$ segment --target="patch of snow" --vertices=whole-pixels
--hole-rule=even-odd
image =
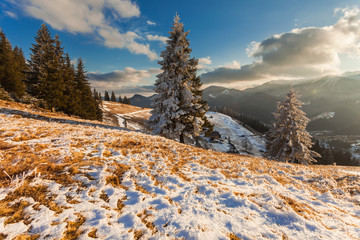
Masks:
[[[214,98],[218,97],[217,96],[213,95],[214,94],[209,94],[209,97]]]
[[[230,90],[228,89],[226,89],[222,91],[221,94],[229,94],[230,92]]]
[[[335,112],[325,112],[321,114],[319,114],[319,115],[312,118],[311,117],[311,121],[317,120],[320,119],[330,119],[335,117]]]
[[[360,175],[360,171],[356,171],[342,170],[344,172],[348,174],[359,175]]]
[[[214,125],[214,130],[220,133],[222,139],[222,143],[211,143],[213,149],[222,152],[227,152],[229,149],[229,139],[239,153],[255,155],[256,156],[262,156],[266,149],[264,140],[262,137],[255,135],[250,131],[228,116],[220,113],[214,112],[207,112],[206,116],[209,121]],[[218,146],[222,144],[224,146]]]

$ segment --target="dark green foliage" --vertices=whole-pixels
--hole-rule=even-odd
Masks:
[[[125,96],[124,95],[123,102],[125,104],[129,104],[130,106],[131,102],[130,99],[129,99]]]
[[[63,98],[64,104],[62,109],[60,109],[66,113],[73,115],[78,115],[78,109],[81,108],[80,103],[80,97],[79,93],[75,87],[76,87],[75,76],[75,70],[73,65],[68,54],[66,54],[65,61],[63,68],[63,73],[62,71],[65,87]]]
[[[239,114],[237,118],[237,120],[242,121],[245,127],[248,126],[260,133],[265,133],[269,131],[269,126],[263,123],[257,119],[253,118],[250,117],[243,114]]]
[[[317,160],[316,164],[327,165],[331,165],[335,163],[337,164],[335,165],[350,166],[359,166],[359,162],[355,161],[352,157],[351,153],[350,152],[350,144],[339,140],[330,141],[325,143],[321,143],[320,141],[316,140],[312,148],[312,150],[320,154],[321,154],[322,157],[314,158]]]
[[[79,94],[80,98],[80,107],[77,111],[77,115],[84,118],[89,119],[94,119],[102,120],[102,115],[100,118],[99,113],[100,103],[99,99],[94,97],[92,92],[91,91],[90,85],[86,75],[86,71],[85,71],[83,62],[81,58],[79,58],[75,75],[75,89],[78,94]]]
[[[79,59],[76,71],[71,61],[69,55],[65,54],[58,35],[53,39],[47,27],[44,23],[37,33],[34,44],[31,49],[31,58],[29,61],[29,69],[26,82],[28,93],[37,98],[42,99],[46,102],[46,106],[54,110],[58,110],[71,115],[76,115],[88,119],[102,120],[101,103],[101,99],[97,92],[93,96],[86,74],[82,60]]]
[[[106,90],[104,96],[104,101],[110,101],[110,97],[108,92]]]
[[[116,97],[113,91],[112,90],[111,97],[110,101],[115,102],[116,102]]]
[[[23,96],[25,92],[24,73],[27,69],[24,56],[22,50],[16,47],[13,50],[10,43],[3,32],[0,30],[0,86],[10,93],[14,95],[15,98],[19,98]]]
[[[213,110],[227,115],[241,122],[242,122],[244,127],[249,127],[260,133],[264,133],[263,134],[269,131],[269,126],[259,120],[238,112],[231,109],[227,109],[226,107],[219,107],[221,108],[213,109]]]
[[[118,98],[118,103],[123,103],[123,100],[120,94]]]
[[[0,87],[0,100],[10,101],[14,101],[13,100],[8,92],[4,90],[4,89]]]
[[[27,83],[28,91],[32,96],[45,100],[50,108],[55,109],[63,109],[64,107],[63,95],[65,90],[65,86],[63,76],[63,70],[64,64],[62,47],[58,37],[54,40],[45,24],[43,24],[37,33],[35,39],[35,43],[31,49],[31,58],[29,62],[30,69]]]
[[[101,111],[102,103],[102,99],[100,93],[97,92],[95,88],[93,91],[93,98],[95,99],[96,105],[96,119],[98,120],[102,120],[102,109]]]

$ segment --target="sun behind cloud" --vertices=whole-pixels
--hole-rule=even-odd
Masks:
[[[202,74],[202,80],[207,84],[230,84],[233,86],[237,84],[243,85],[245,81],[258,81],[263,82],[276,79],[292,79],[323,76],[329,74],[336,74],[340,73],[340,54],[355,56],[360,56],[360,11],[357,6],[352,8],[336,9],[335,12],[341,14],[339,20],[333,25],[322,27],[315,27],[297,28],[285,33],[274,35],[260,42],[252,42],[247,49],[248,56],[254,59],[252,64],[244,65],[237,69],[226,67],[220,67],[212,71]]]

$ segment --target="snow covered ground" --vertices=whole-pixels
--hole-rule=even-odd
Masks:
[[[321,114],[319,114],[319,115],[312,118],[311,117],[311,121],[317,120],[320,119],[330,119],[335,117],[335,112],[325,112]]]
[[[133,130],[143,131],[144,132],[148,132],[148,130],[146,124],[146,120],[149,118],[151,109],[143,108],[130,105],[111,102],[107,101],[103,101],[103,107],[104,111],[105,111],[113,116],[117,119],[117,124],[119,127],[126,128]]]
[[[262,158],[209,151],[182,144],[160,137],[147,135],[100,123],[71,118],[0,101],[0,239],[76,239],[180,239],[360,239],[360,175],[331,166],[305,166],[268,161]],[[225,122],[230,120],[220,115],[214,115],[213,119]]]
[[[265,151],[265,144],[264,140],[260,137],[254,134],[227,115],[215,112],[207,112],[206,116],[210,122],[214,125],[214,131],[219,132],[221,136],[221,140],[216,143],[211,143],[213,149],[217,151],[224,152],[228,152],[230,149],[229,139],[238,152],[242,154],[248,154],[256,156],[262,156]]]

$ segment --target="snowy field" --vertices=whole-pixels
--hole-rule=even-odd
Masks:
[[[210,122],[214,125],[214,130],[220,133],[222,139],[217,143],[212,143],[212,149],[222,152],[228,152],[230,149],[228,142],[229,137],[231,142],[239,153],[246,154],[250,154],[256,156],[262,156],[265,151],[265,144],[264,140],[260,137],[255,135],[230,117],[226,115],[220,113],[214,112],[207,112],[206,116]]]
[[[92,239],[255,239],[360,239],[360,175],[330,166],[304,166],[267,161],[261,158],[208,151],[185,145],[160,137],[147,135],[100,123],[71,118],[16,104],[0,101],[0,239]],[[213,119],[222,118],[214,115]]]

